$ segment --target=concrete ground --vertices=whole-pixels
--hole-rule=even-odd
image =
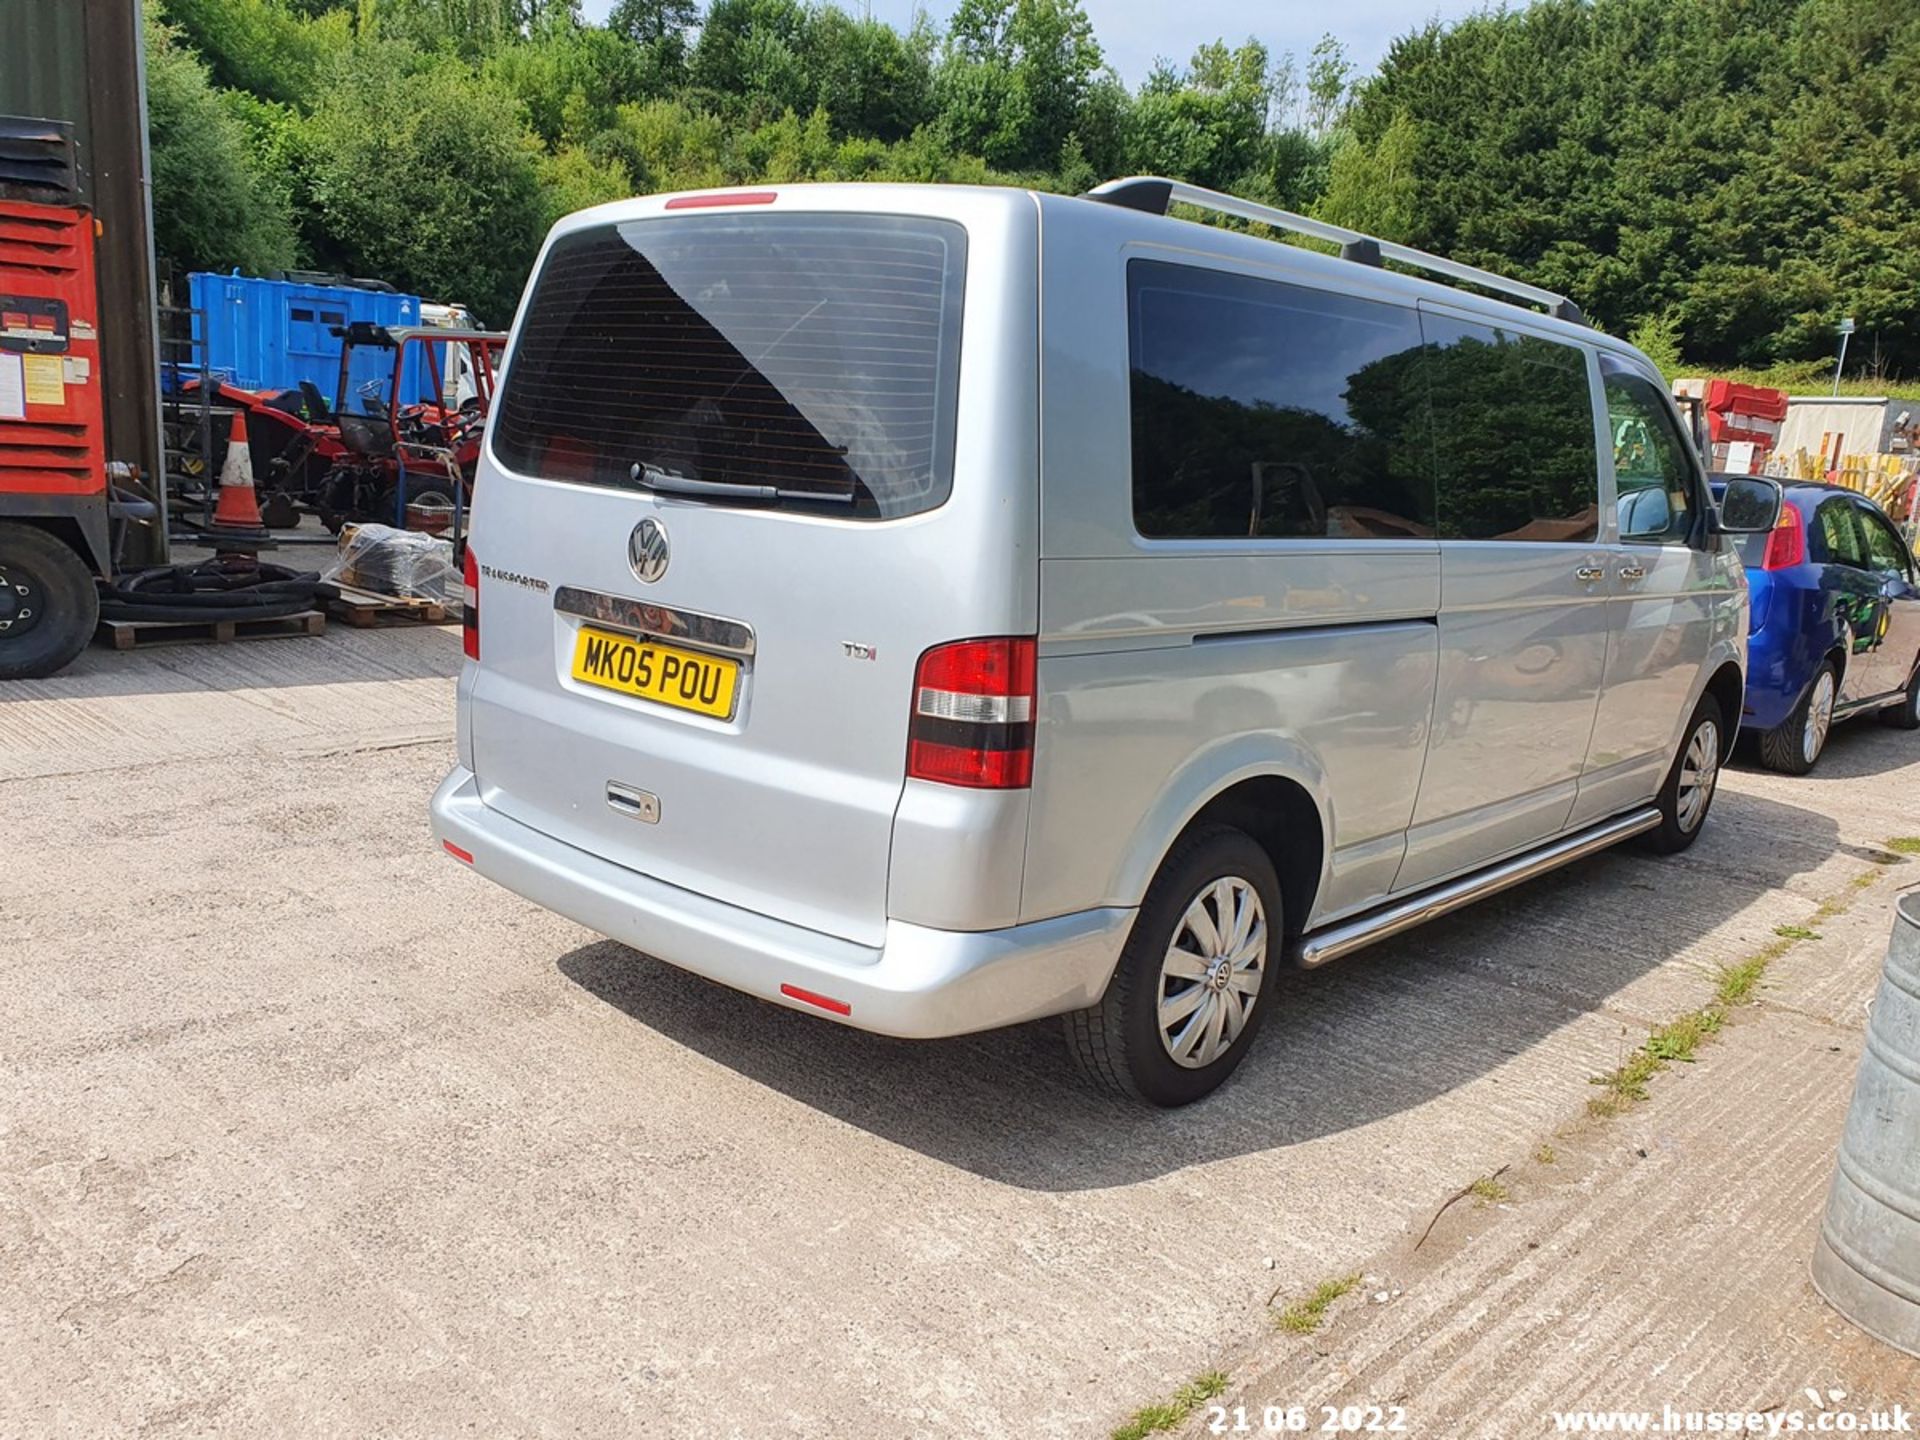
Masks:
[[[1228,1090],[1188,1112],[1149,1113],[1088,1093],[1047,1024],[932,1045],[887,1041],[753,1001],[619,948],[483,882],[430,845],[423,805],[449,762],[457,631],[428,629],[86,657],[62,678],[7,688],[0,713],[0,1317],[0,1434],[1099,1435],[1196,1372],[1223,1365],[1248,1403],[1315,1393],[1402,1400],[1418,1434],[1529,1434],[1546,1409],[1661,1401],[1765,1405],[1815,1381],[1917,1396],[1912,1366],[1851,1333],[1810,1296],[1805,1261],[1843,1115],[1891,895],[1920,865],[1888,865],[1870,889],[1851,888],[1891,836],[1920,832],[1920,736],[1846,726],[1813,778],[1729,772],[1701,844],[1671,862],[1611,853],[1284,987],[1261,1043]],[[1590,1085],[1654,1024],[1706,1000],[1717,964],[1747,956],[1837,894],[1853,908],[1777,964],[1769,999],[1627,1117],[1583,1125]],[[1377,1276],[1387,1304],[1352,1295],[1310,1341],[1274,1335],[1268,1307],[1352,1270]],[[1509,1164],[1509,1208],[1455,1205],[1416,1256],[1411,1243],[1450,1193]]]

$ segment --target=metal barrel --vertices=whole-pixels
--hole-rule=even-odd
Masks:
[[[1812,1267],[1813,1285],[1828,1302],[1861,1328],[1909,1354],[1920,1356],[1920,891],[1899,900],[1881,986],[1872,1007],[1865,1048]]]

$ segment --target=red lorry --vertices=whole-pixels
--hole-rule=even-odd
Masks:
[[[90,211],[77,204],[47,204],[7,198],[0,189],[0,680],[49,674],[67,664],[92,637],[99,612],[95,576],[107,576],[111,567],[109,479],[105,453],[94,262],[95,229]]]

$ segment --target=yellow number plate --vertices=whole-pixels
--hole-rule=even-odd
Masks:
[[[571,670],[574,679],[664,705],[724,719],[733,713],[740,666],[735,661],[583,627],[578,632]]]

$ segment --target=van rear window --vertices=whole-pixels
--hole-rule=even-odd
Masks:
[[[876,519],[915,513],[942,504],[951,488],[965,247],[965,231],[953,222],[901,217],[808,214],[645,219],[572,233],[553,244],[516,333],[492,441],[499,463],[520,473],[583,483],[628,487],[635,464],[651,478],[778,489],[784,504]]]

